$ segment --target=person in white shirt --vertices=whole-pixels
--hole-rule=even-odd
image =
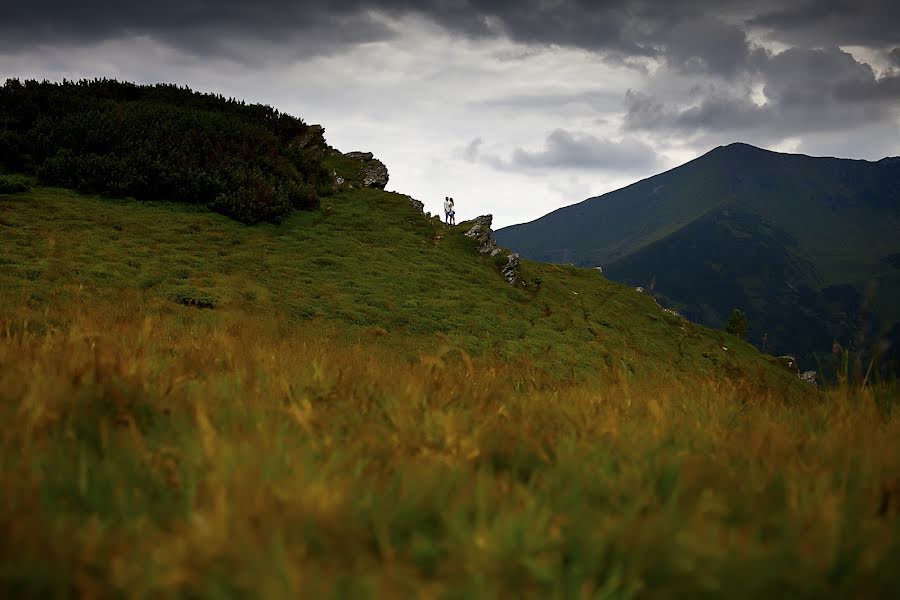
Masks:
[[[453,198],[449,198],[449,221],[450,225],[456,225],[455,214],[455,202]]]
[[[452,209],[452,205],[451,201],[449,197],[445,197],[444,205],[445,219],[445,224],[449,224]]]

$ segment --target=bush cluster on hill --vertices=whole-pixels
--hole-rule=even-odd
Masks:
[[[8,170],[35,174],[44,184],[63,186],[89,193],[199,203],[244,222],[278,221],[294,208],[317,208],[320,195],[332,187],[331,175],[321,166],[322,144],[311,141],[311,128],[301,120],[264,105],[253,105],[172,85],[144,86],[104,79],[56,83],[9,79],[0,89],[0,165]]]

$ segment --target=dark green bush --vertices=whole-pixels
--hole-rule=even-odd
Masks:
[[[0,175],[0,194],[6,194],[26,192],[31,188],[26,179],[20,176],[10,175]]]
[[[214,296],[208,293],[189,286],[183,286],[174,290],[170,296],[171,300],[180,304],[193,307],[211,309],[216,307],[218,303],[218,299]]]
[[[744,340],[749,324],[746,314],[742,310],[735,308],[731,314],[726,325],[726,331]]]
[[[322,165],[323,141],[309,135],[316,132],[300,120],[267,106],[253,105],[170,85],[141,86],[109,80],[54,83],[10,80],[0,90],[0,167],[34,172],[42,182],[92,193],[203,204],[243,222],[280,221],[294,208],[307,209],[319,207],[319,192],[331,189],[331,175]]]

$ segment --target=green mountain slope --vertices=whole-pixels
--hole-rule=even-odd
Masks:
[[[587,266],[600,264],[613,279],[653,288],[655,293],[699,322],[720,327],[734,306],[749,311],[752,338],[758,345],[767,333],[769,349],[811,356],[814,351],[827,352],[834,338],[852,340],[865,311],[871,328],[886,329],[900,317],[896,311],[900,274],[889,258],[900,251],[900,159],[886,159],[874,162],[773,153],[741,143],[717,149],[680,167],[609,194],[561,209],[533,222],[498,230],[497,240],[531,258]]]

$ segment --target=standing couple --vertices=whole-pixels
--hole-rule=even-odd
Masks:
[[[449,197],[445,197],[444,205],[445,219],[445,223],[452,225],[456,225],[455,214],[455,205],[453,199]]]

